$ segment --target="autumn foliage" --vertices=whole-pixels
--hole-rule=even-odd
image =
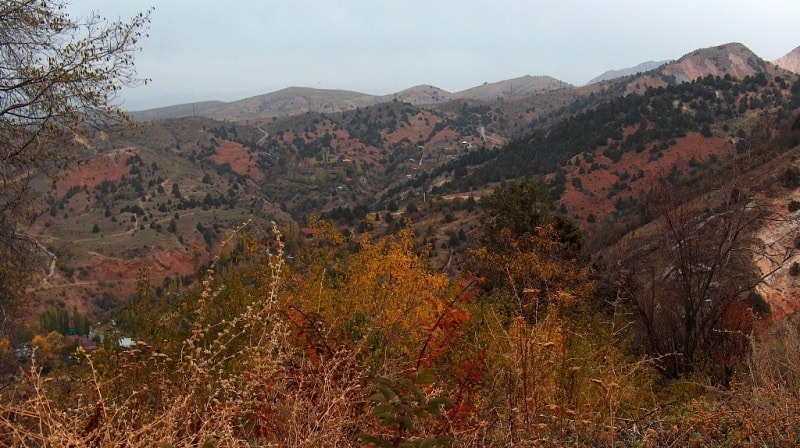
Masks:
[[[598,294],[591,267],[581,265],[558,236],[558,223],[549,220],[519,234],[508,231],[502,235],[510,250],[500,253],[479,248],[473,255],[478,272],[454,280],[432,268],[410,228],[383,240],[346,238],[327,222],[313,221],[320,231],[291,264],[287,264],[279,232],[269,239],[258,238],[245,227],[232,234],[197,288],[155,298],[142,271],[139,297],[126,314],[136,324],[138,343],[130,350],[121,349],[111,333],[96,353],[76,353],[69,364],[55,365],[49,374],[40,370],[41,362],[62,349],[53,335],[39,338],[35,359],[16,386],[4,391],[0,408],[0,444],[8,446],[468,446],[626,446],[705,445],[728,439],[734,445],[782,444],[797,438],[798,428],[791,416],[800,411],[790,380],[800,374],[792,341],[797,341],[795,326],[778,329],[787,337],[782,354],[769,352],[754,340],[746,374],[738,375],[730,391],[715,390],[703,376],[665,382],[651,358],[634,354],[631,318],[622,299],[612,300],[601,310],[590,304]],[[748,323],[734,305],[725,316],[731,325]],[[777,368],[769,361],[782,356],[788,361]],[[482,274],[495,275],[490,291]]]

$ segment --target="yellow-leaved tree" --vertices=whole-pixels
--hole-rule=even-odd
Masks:
[[[428,332],[425,325],[433,322],[442,311],[441,298],[451,292],[452,286],[446,275],[433,271],[428,264],[425,251],[415,251],[413,231],[407,229],[380,242],[374,242],[367,238],[349,243],[351,250],[347,250],[340,235],[328,228],[317,246],[305,259],[309,264],[288,281],[287,307],[297,327],[304,327],[306,336],[320,342],[326,340],[347,340],[353,343],[365,342],[378,363],[375,368],[389,371],[407,368],[409,363],[415,363]]]

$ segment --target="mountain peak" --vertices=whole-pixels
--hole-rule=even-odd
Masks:
[[[718,76],[730,75],[739,79],[759,73],[770,72],[768,64],[743,44],[736,42],[700,49],[685,55],[677,61],[666,65],[662,71],[664,75],[674,77],[675,82],[686,82],[709,75]]]
[[[430,85],[418,85],[393,94],[384,96],[384,98],[395,100],[417,105],[424,104],[435,104],[451,100],[453,94],[437,87]]]
[[[527,75],[493,83],[488,83],[455,93],[454,97],[460,99],[494,100],[500,97],[509,97],[513,96],[533,93],[545,90],[555,90],[561,88],[573,87],[569,84],[549,76],[534,76]]]
[[[784,56],[772,62],[776,65],[792,72],[800,74],[800,45],[793,50]]]

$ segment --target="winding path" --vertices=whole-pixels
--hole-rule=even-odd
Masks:
[[[47,248],[34,238],[32,238],[36,244],[41,250],[52,258],[50,265],[48,275],[45,277],[48,278],[54,276],[56,267],[57,257],[54,253],[49,251]]]

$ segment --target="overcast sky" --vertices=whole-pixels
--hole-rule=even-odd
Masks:
[[[109,19],[124,19],[154,6],[149,34],[136,61],[139,74],[152,80],[149,85],[123,91],[124,109],[133,110],[206,100],[232,101],[293,86],[348,90],[384,95],[425,83],[451,92],[525,75],[548,75],[578,86],[608,70],[630,67],[646,61],[677,59],[692,50],[739,41],[766,60],[775,60],[800,45],[800,1],[796,0],[556,0],[517,1],[505,0],[404,0],[400,1],[272,0],[72,0],[71,14],[80,16],[95,11]]]

